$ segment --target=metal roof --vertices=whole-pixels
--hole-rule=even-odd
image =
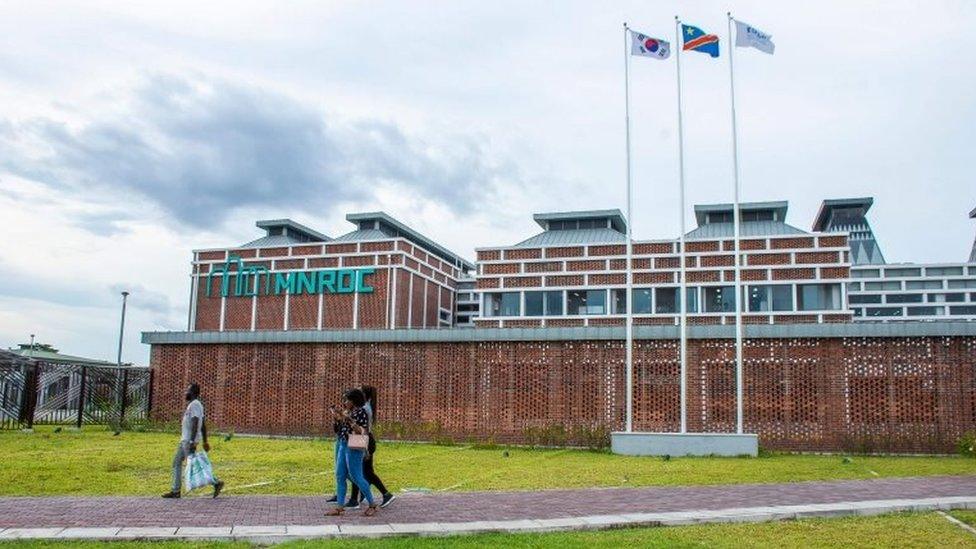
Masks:
[[[445,248],[384,212],[370,212],[347,214],[345,219],[358,225],[361,221],[378,221],[389,226],[395,230],[397,234],[392,236],[401,236],[431,251],[449,263],[463,270],[475,270],[474,264]]]
[[[622,233],[626,233],[626,220],[619,209],[606,209],[604,210],[590,210],[559,212],[539,213],[533,214],[533,219],[544,229],[548,230],[548,221],[554,221],[579,220],[609,219],[611,226],[609,227]]]
[[[513,246],[519,248],[553,246],[598,244],[626,242],[626,235],[609,228],[599,228],[597,229],[577,229],[545,231],[536,235]]]
[[[381,230],[377,229],[368,229],[360,230],[358,229],[337,237],[332,241],[337,242],[346,242],[365,241],[389,239],[393,237],[385,233]]]
[[[256,226],[263,229],[268,230],[275,228],[282,227],[289,229],[297,233],[306,235],[312,239],[311,241],[316,241],[325,242],[331,240],[328,236],[290,219],[284,218],[285,219],[263,220],[256,221]]]
[[[11,349],[9,352],[24,358],[29,358],[37,361],[51,363],[76,364],[81,364],[94,366],[115,367],[118,365],[114,362],[63,354],[58,352],[53,352],[35,348],[32,353],[29,347],[25,349]]]
[[[276,235],[274,236],[264,236],[257,239],[241,245],[239,248],[254,248],[265,247],[286,246],[304,243],[305,241],[286,235]]]
[[[788,201],[767,201],[765,202],[743,202],[739,204],[739,209],[740,213],[750,211],[773,210],[778,220],[785,220],[788,206]],[[723,203],[719,204],[711,204],[695,205],[694,209],[698,225],[701,226],[706,223],[706,214],[711,213],[733,212],[733,204],[729,203]]]
[[[845,208],[863,206],[863,213],[867,212],[873,204],[873,197],[861,197],[859,198],[829,199],[823,201],[813,224],[813,230],[817,232],[824,232],[829,219],[831,210],[835,208],[843,207]]]
[[[740,223],[740,236],[745,237],[791,235],[804,235],[809,233],[783,222],[775,221],[749,221]],[[734,223],[710,223],[702,225],[686,234],[686,238],[734,238]]]
[[[625,340],[625,327],[575,327],[571,328],[481,328],[303,331],[151,332],[142,332],[142,342],[146,344],[214,344],[303,343],[442,342]],[[742,326],[746,338],[835,338],[858,337],[921,337],[976,336],[976,322],[928,321],[903,322],[748,325]],[[735,337],[735,325],[688,325],[688,337],[692,339],[731,339]],[[673,340],[679,337],[679,326],[634,326],[634,339],[654,340],[658,339]]]

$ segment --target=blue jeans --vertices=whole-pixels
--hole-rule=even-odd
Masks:
[[[338,440],[336,446],[336,462],[335,462],[337,505],[342,506],[346,500],[346,480],[349,479],[358,486],[360,491],[365,497],[369,505],[373,505],[374,501],[369,486],[363,475],[363,461],[365,453],[363,450],[353,450],[348,448],[346,440]]]

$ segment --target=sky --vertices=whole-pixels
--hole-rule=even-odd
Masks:
[[[513,244],[538,232],[530,216],[535,212],[626,207],[622,24],[674,43],[674,15],[722,38],[720,58],[689,52],[681,57],[688,219],[694,204],[732,201],[733,185],[726,11],[773,36],[775,55],[744,48],[734,51],[741,200],[789,200],[788,223],[808,230],[823,198],[874,196],[869,218],[889,262],[955,262],[967,260],[976,225],[966,214],[976,205],[976,183],[971,178],[976,122],[976,2],[655,2],[383,1],[357,2],[0,2],[0,277],[0,347],[26,342],[31,334],[69,354],[115,360],[122,290],[130,291],[122,360],[147,365],[149,349],[140,343],[139,332],[186,329],[191,250],[242,244],[261,235],[255,220],[288,217],[334,237],[352,230],[344,214],[381,209],[471,260],[476,247]],[[634,236],[640,239],[676,237],[679,228],[676,70],[673,57],[666,61],[635,57],[631,63]]]

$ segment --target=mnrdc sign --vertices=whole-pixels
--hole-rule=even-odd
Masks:
[[[310,271],[278,272],[273,273],[263,266],[257,265],[245,265],[240,256],[230,255],[224,265],[213,268],[207,277],[207,297],[211,296],[214,276],[220,276],[220,297],[244,297],[260,295],[303,294],[324,294],[372,293],[374,288],[367,284],[366,277],[375,273],[374,268],[348,269],[330,269]]]

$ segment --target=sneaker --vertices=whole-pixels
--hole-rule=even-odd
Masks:
[[[224,486],[224,482],[223,481],[219,481],[214,485],[213,498],[217,498]]]
[[[352,509],[359,508],[360,504],[360,502],[356,500],[351,499],[350,498],[344,506],[346,508]]]
[[[393,502],[397,497],[391,493],[385,493],[383,497],[381,504],[378,506],[381,508],[385,508]]]
[[[162,498],[171,499],[177,499],[181,498],[181,496],[180,492],[169,492],[162,495]]]
[[[333,495],[333,496],[326,500],[329,503],[333,503],[337,502],[337,495]]]

